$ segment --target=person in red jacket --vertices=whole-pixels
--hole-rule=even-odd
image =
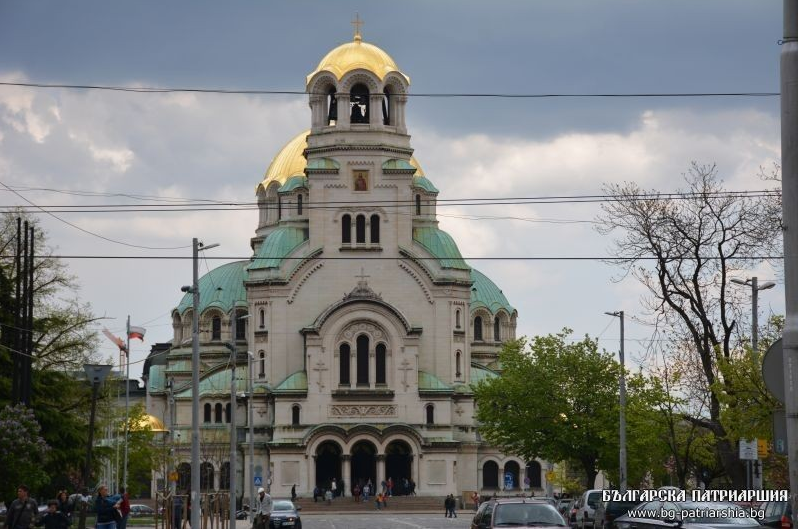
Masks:
[[[126,529],[128,519],[130,512],[130,508],[129,495],[127,492],[125,487],[120,487],[119,491],[121,496],[120,505],[119,509],[121,513],[122,517],[121,521],[117,524],[119,529]]]

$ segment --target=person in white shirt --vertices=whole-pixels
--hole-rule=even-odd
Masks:
[[[270,514],[272,509],[272,498],[262,487],[258,489],[258,496],[256,500],[256,510],[254,522],[254,529],[269,529]]]

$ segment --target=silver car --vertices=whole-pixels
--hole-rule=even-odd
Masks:
[[[667,529],[671,528],[694,529],[753,529],[761,526],[755,519],[749,517],[743,508],[732,503],[724,502],[668,502],[654,501],[641,504],[625,515],[617,518],[615,522],[616,529]]]

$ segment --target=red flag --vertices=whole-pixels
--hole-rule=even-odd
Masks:
[[[140,339],[143,343],[144,336],[146,332],[145,328],[141,327],[129,326],[128,337],[130,339]]]

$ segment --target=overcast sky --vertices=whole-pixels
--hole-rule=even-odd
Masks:
[[[30,2],[5,0],[0,5],[0,81],[241,89],[304,90],[304,78],[330,49],[351,39],[355,12],[364,20],[363,39],[384,48],[411,79],[412,93],[606,93],[777,92],[782,0],[392,1],[192,2]],[[406,119],[417,159],[445,198],[597,194],[607,182],[635,181],[646,188],[675,192],[691,162],[716,163],[729,189],[764,189],[756,173],[780,160],[778,97],[693,98],[539,99],[411,98]],[[8,185],[110,193],[136,193],[172,197],[253,200],[255,187],[280,146],[309,125],[309,109],[303,96],[188,94],[144,94],[0,87],[0,181]],[[618,349],[618,326],[602,312],[620,310],[639,316],[641,288],[632,280],[613,282],[620,270],[596,261],[507,261],[471,261],[497,283],[519,312],[519,335],[548,334],[570,326],[577,334],[601,335],[602,347]],[[441,227],[453,234],[465,258],[500,256],[606,256],[610,243],[589,223],[597,213],[595,205],[440,208]],[[142,361],[152,343],[172,338],[169,314],[191,279],[191,261],[68,260],[82,287],[79,295],[120,334],[127,316],[148,328],[145,345],[134,345],[132,361]],[[64,219],[109,238],[144,246],[170,247],[189,245],[192,237],[223,244],[215,255],[246,256],[257,219],[255,211],[143,214],[64,214]],[[46,216],[41,219],[58,254],[169,255],[176,252],[140,250],[106,242]],[[131,203],[123,198],[95,198],[26,190],[22,196],[39,205]],[[761,316],[784,311],[782,283],[761,295]],[[627,350],[637,355],[649,344],[650,328],[629,324]],[[463,220],[463,214],[512,216],[559,221]],[[765,280],[778,279],[780,274],[764,266],[750,272]],[[0,190],[0,205],[23,204],[21,198]],[[100,351],[110,357],[115,347],[103,341]]]

